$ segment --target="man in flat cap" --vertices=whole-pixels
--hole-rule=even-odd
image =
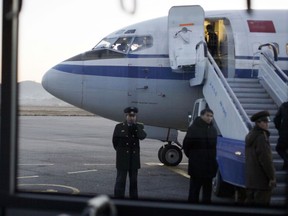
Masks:
[[[270,115],[268,111],[262,111],[255,114],[251,117],[251,121],[256,123],[251,131],[247,135],[245,139],[245,161],[246,183],[246,204],[252,204],[269,205],[272,189],[276,186],[275,171],[272,159],[272,154],[269,139],[270,133],[268,130],[269,117]]]
[[[137,184],[138,170],[140,167],[140,140],[146,139],[146,133],[144,130],[144,125],[136,122],[136,114],[138,113],[138,109],[135,107],[128,107],[123,110],[126,116],[125,121],[116,125],[114,130],[112,142],[113,142],[113,146],[116,151],[116,164],[117,174],[115,186],[114,191],[114,196],[117,198],[124,198],[125,194],[126,180],[128,172],[129,174],[129,181],[130,185],[129,190],[129,194],[130,198],[137,199],[138,197],[138,188]]]

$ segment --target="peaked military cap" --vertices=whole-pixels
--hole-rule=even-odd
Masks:
[[[138,108],[136,107],[130,106],[132,107],[128,107],[124,109],[124,113],[129,114],[133,114],[138,113]]]
[[[270,113],[267,111],[261,111],[257,113],[255,113],[255,114],[250,117],[252,118],[250,118],[252,122],[261,121],[270,121],[270,117],[269,119]]]

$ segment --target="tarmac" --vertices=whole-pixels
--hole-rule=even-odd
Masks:
[[[91,114],[75,115],[69,115],[66,111],[66,115],[42,115],[24,115],[22,111],[23,115],[19,116],[19,131],[18,140],[19,150],[17,184],[17,188],[21,191],[62,194],[81,195],[95,195],[104,194],[113,197],[114,186],[116,177],[115,158],[116,154],[112,144],[112,135],[116,122],[99,117]],[[163,165],[158,159],[158,150],[164,143],[160,141],[150,139],[146,139],[140,142],[141,148],[141,167],[138,174],[138,187],[139,199],[180,201],[186,202],[188,197],[189,183],[189,176],[187,173],[188,161],[184,154],[183,159],[179,166],[171,167]],[[219,198],[212,195],[213,202],[218,203],[233,203],[233,198]],[[126,195],[128,198],[129,181],[127,178],[126,191]],[[179,135],[179,142],[181,143],[185,133]]]

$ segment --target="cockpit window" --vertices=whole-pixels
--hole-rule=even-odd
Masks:
[[[136,36],[132,44],[131,45],[131,52],[134,52],[142,50],[147,48],[152,47],[153,43],[153,38],[150,36],[138,36],[137,38]]]
[[[93,50],[96,49],[110,48],[112,45],[117,39],[118,38],[105,38],[101,40],[93,49]]]
[[[132,38],[133,37],[122,37],[118,38],[116,42],[113,44],[111,48],[118,51],[125,52],[125,54],[128,50],[131,44]]]
[[[152,36],[137,36],[135,37],[122,37],[116,38],[118,37],[110,38],[105,38],[100,41],[92,50],[101,49],[110,49],[115,50],[126,53],[130,48],[130,52],[134,52],[142,50],[153,46],[153,40]]]

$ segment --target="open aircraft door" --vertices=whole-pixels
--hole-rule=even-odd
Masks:
[[[170,65],[173,70],[177,70],[174,72],[183,72],[183,70],[195,67],[197,60],[197,47],[200,45],[206,46],[205,40],[204,29],[204,11],[202,7],[198,5],[192,6],[175,6],[170,9],[168,18],[169,50]]]

